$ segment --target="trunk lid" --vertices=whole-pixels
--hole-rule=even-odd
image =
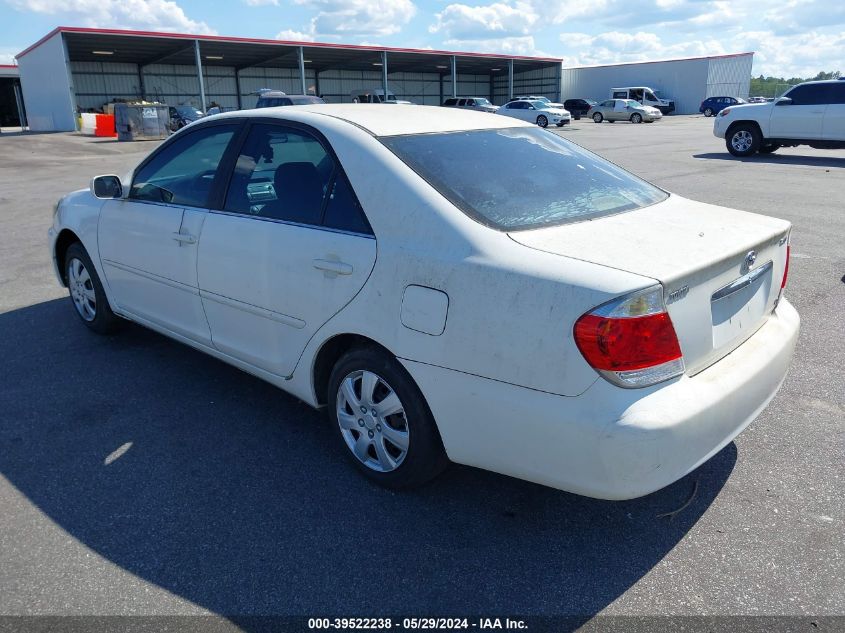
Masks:
[[[786,261],[786,243],[791,225],[784,220],[697,202],[673,195],[665,201],[646,208],[579,223],[511,233],[510,237],[520,244],[554,254],[575,258],[653,278],[662,284],[667,308],[679,339],[688,375],[701,371],[735,349],[765,323],[778,298]],[[749,255],[753,250],[755,254],[752,262]]]

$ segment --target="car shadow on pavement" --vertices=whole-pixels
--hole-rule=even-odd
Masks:
[[[776,153],[768,154],[757,154],[746,158],[734,157],[726,151],[724,152],[714,152],[697,154],[693,154],[692,158],[712,160],[732,161],[792,165],[801,165],[817,167],[830,167],[845,168],[845,157],[827,156],[811,156],[788,154],[780,154]]]
[[[324,415],[256,378],[140,327],[129,325],[112,338],[90,334],[77,319],[67,300],[54,300],[0,315],[0,346],[6,377],[0,395],[0,473],[63,530],[107,560],[147,581],[249,628],[249,615],[571,615],[587,620],[625,592],[677,546],[718,495],[734,467],[738,451],[733,443],[681,481],[642,499],[620,502],[593,500],[468,467],[455,466],[425,488],[400,494],[374,487],[347,465]],[[684,506],[696,489],[693,501],[674,518],[657,516]]]

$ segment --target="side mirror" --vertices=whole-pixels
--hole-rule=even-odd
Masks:
[[[776,100],[776,106],[790,105],[793,103],[792,99],[788,97],[781,97]]]
[[[90,189],[93,195],[99,199],[112,199],[121,198],[123,194],[123,188],[119,177],[115,175],[102,175],[93,178],[90,184]]]
[[[533,106],[529,106],[529,108],[527,109],[534,110],[535,110],[535,107]]]

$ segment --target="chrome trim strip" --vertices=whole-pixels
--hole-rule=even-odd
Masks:
[[[200,293],[198,288],[166,278],[123,264],[103,258],[102,260],[103,264],[127,272],[140,276],[152,281],[158,282],[163,284],[189,293],[195,295],[199,295]]]
[[[202,289],[199,293],[202,299],[212,301],[222,305],[236,309],[264,318],[284,324],[297,329],[302,329],[306,326],[306,322],[297,318],[287,315],[269,310],[220,295]]]
[[[323,231],[333,233],[376,240],[374,235],[332,228],[327,226],[299,223],[280,219],[223,210],[210,210],[209,214],[221,215],[261,221]]]
[[[770,261],[754,270],[716,291],[711,298],[711,303],[725,298],[745,288],[750,285],[767,272],[772,269],[773,265],[772,261]]]

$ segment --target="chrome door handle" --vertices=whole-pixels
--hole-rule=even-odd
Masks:
[[[196,236],[189,234],[178,233],[173,233],[173,239],[181,244],[196,244],[197,240]]]
[[[349,264],[343,262],[318,259],[314,259],[313,264],[314,268],[339,275],[350,275],[353,271],[353,267]]]

